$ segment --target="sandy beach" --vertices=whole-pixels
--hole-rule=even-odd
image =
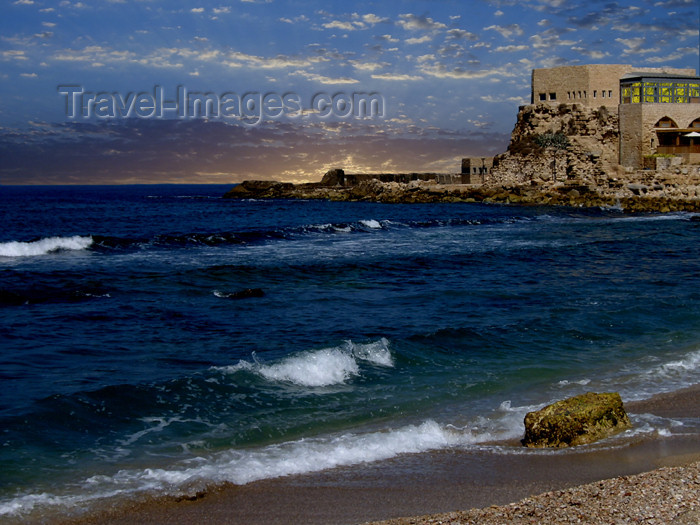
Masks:
[[[670,437],[643,437],[614,448],[594,446],[578,450],[496,453],[483,450],[442,451],[430,454],[409,455],[389,461],[301,476],[294,476],[244,485],[219,487],[191,500],[158,499],[110,508],[89,517],[62,523],[157,524],[353,524],[373,522],[391,525],[446,523],[700,523],[700,441],[695,434]],[[700,386],[663,395],[645,401],[626,403],[627,412],[673,418],[700,418]]]

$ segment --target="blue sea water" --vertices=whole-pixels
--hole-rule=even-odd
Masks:
[[[546,402],[587,391],[619,391],[629,401],[700,383],[700,222],[694,214],[626,215],[620,211],[465,204],[398,205],[312,201],[242,201],[221,199],[228,186],[0,187],[0,519],[46,512],[75,512],[110,498],[157,494],[187,495],[224,482],[237,484],[447,448],[487,447],[514,454],[524,414]],[[700,432],[692,425],[634,414],[635,433]]]

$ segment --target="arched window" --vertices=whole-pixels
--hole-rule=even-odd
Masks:
[[[691,123],[689,127],[691,128],[700,129],[700,118],[698,118],[691,122]]]
[[[675,122],[675,121],[668,117],[663,117],[655,124],[655,128],[678,128],[678,126]]]

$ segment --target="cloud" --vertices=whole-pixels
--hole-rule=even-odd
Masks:
[[[388,63],[368,62],[363,62],[355,60],[350,60],[350,64],[356,69],[362,71],[374,71],[380,69],[389,65]]]
[[[64,0],[60,2],[59,6],[61,7],[65,7],[75,9],[85,9],[89,6],[81,2],[72,3],[68,0]]]
[[[503,37],[510,40],[512,36],[522,36],[524,33],[523,29],[517,24],[511,24],[507,26],[493,25],[484,28],[484,30],[493,30],[498,32]]]
[[[4,184],[101,183],[235,183],[248,178],[285,180],[295,182],[318,181],[329,168],[341,166],[348,171],[379,171],[396,172],[435,171],[453,172],[459,169],[461,157],[476,154],[486,155],[504,151],[510,135],[477,130],[461,132],[421,128],[402,118],[389,122],[375,123],[345,122],[333,123],[317,122],[313,125],[280,121],[253,128],[202,121],[138,120],[115,123],[37,124],[25,131],[0,129],[0,155],[3,159],[0,176]]]
[[[4,51],[0,51],[0,58],[4,60],[17,60],[21,61],[28,60],[25,50],[8,50]]]
[[[588,57],[594,60],[600,60],[610,55],[611,53],[598,50],[593,50],[584,48],[580,46],[572,46],[571,50]]]
[[[540,7],[549,8],[558,8],[564,5],[566,5],[567,1],[568,0],[539,0],[537,1],[543,5]]]
[[[471,79],[484,78],[492,76],[513,76],[514,73],[508,73],[502,68],[486,69],[478,70],[466,69],[462,67],[450,67],[443,64],[421,64],[418,69],[424,74],[438,78],[453,79]]]
[[[178,54],[178,49],[163,48],[157,49],[148,55],[141,55],[132,51],[112,49],[97,45],[93,45],[80,49],[66,49],[58,51],[52,56],[52,59],[63,62],[83,63],[91,66],[100,65],[133,64],[147,67],[166,68],[180,68],[184,65],[180,62],[173,62],[171,58],[177,58]]]
[[[517,52],[522,51],[530,49],[530,46],[526,45],[510,45],[508,46],[499,46],[494,49],[495,52],[508,52],[506,53]]]
[[[374,39],[377,40],[386,42],[393,43],[399,42],[399,39],[392,37],[393,36],[389,34],[386,34],[382,35],[378,35],[374,36]]]
[[[214,48],[201,49],[185,48],[157,48],[147,54],[141,54],[134,51],[113,49],[93,44],[82,49],[67,49],[59,50],[52,56],[53,60],[103,67],[129,64],[145,67],[167,69],[183,69],[187,63],[194,69],[205,63],[232,68],[267,69],[308,68],[315,64],[329,60],[326,56],[296,57],[281,55],[269,57],[248,54],[236,51],[225,52]],[[23,53],[13,57],[19,60]]]
[[[397,24],[404,29],[409,30],[436,30],[443,29],[447,27],[445,24],[435,21],[431,18],[424,16],[419,16],[412,14],[400,14]]]
[[[623,56],[632,55],[641,55],[659,52],[661,48],[655,47],[646,49],[642,47],[646,41],[644,37],[635,37],[627,39],[617,38],[614,40],[622,45],[626,48],[622,51]]]
[[[478,36],[471,32],[461,29],[451,29],[447,31],[447,39],[464,40],[468,40],[473,41],[478,40]]]
[[[424,35],[423,37],[411,38],[406,39],[404,43],[411,45],[419,44],[431,41],[432,37],[429,35]]]
[[[291,74],[293,75],[300,76],[308,80],[319,83],[329,85],[334,85],[355,84],[359,83],[359,80],[347,77],[338,77],[334,78],[321,75],[304,71],[297,71]]]
[[[280,18],[279,21],[290,24],[293,24],[303,22],[308,22],[309,18],[305,15],[299,15],[293,18]]]
[[[362,15],[362,21],[368,24],[372,25],[376,25],[376,24],[389,22],[389,19],[385,17],[380,17],[371,13],[367,13],[369,14]]]
[[[634,17],[644,16],[646,13],[634,6],[618,4],[614,2],[610,2],[584,13],[575,12],[566,19],[568,23],[576,27],[596,30],[614,24],[620,24]]]
[[[343,22],[336,20],[328,23],[323,24],[323,27],[327,29],[340,29],[350,31],[357,29],[351,22]]]
[[[518,105],[522,105],[525,103],[525,99],[522,97],[499,97],[492,95],[486,95],[479,97],[482,101],[490,103],[497,103],[501,104],[505,102],[510,102]]]
[[[679,47],[675,53],[668,54],[664,54],[658,57],[651,57],[645,58],[645,62],[654,63],[658,63],[667,64],[671,60],[677,60],[682,59],[685,57],[690,56],[697,60],[697,56],[698,50],[696,47]]]
[[[279,55],[274,57],[264,57],[238,52],[231,52],[226,55],[226,59],[223,63],[231,67],[247,67],[255,69],[270,69],[301,68],[308,67],[315,63],[326,61],[326,57],[319,57],[295,58],[283,55]]]
[[[546,48],[552,48],[560,46],[568,46],[570,47],[575,45],[579,42],[571,40],[562,40],[556,32],[548,29],[547,31],[539,35],[533,35],[529,39],[533,48],[537,49]]]
[[[377,24],[388,22],[389,18],[383,18],[371,13],[361,15],[357,13],[353,13],[350,17],[350,20],[339,20],[335,19],[329,22],[322,24],[322,27],[326,29],[339,29],[347,31],[365,30]]]
[[[414,75],[387,73],[382,74],[372,74],[371,78],[380,80],[399,81],[414,81],[423,80],[423,77]]]

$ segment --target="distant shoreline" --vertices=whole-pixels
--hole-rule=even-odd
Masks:
[[[223,198],[238,199],[317,199],[335,201],[356,201],[407,204],[422,203],[472,203],[476,202],[501,204],[612,208],[628,213],[647,212],[658,212],[662,213],[683,211],[700,212],[700,199],[636,195],[617,196],[613,194],[602,193],[588,187],[570,185],[542,188],[535,186],[492,186],[461,184],[438,184],[432,181],[386,182],[374,179],[352,186],[329,186],[321,183],[296,184],[273,181],[243,181],[225,194]]]

